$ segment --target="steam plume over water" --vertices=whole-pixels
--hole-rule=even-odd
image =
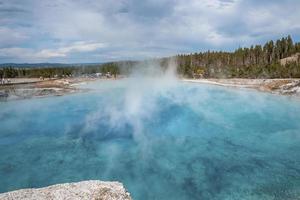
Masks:
[[[161,70],[155,63],[147,63],[148,67],[144,66],[142,71],[134,70],[129,78],[113,81],[105,81],[91,82],[83,86],[91,89],[91,92],[48,98],[6,102],[0,103],[0,125],[1,129],[0,140],[0,192],[29,187],[39,187],[62,182],[71,182],[90,179],[117,180],[122,182],[135,199],[292,199],[296,199],[300,194],[299,178],[300,174],[300,123],[300,105],[298,101],[284,97],[261,93],[251,90],[233,89],[201,84],[182,83],[176,77],[173,63],[165,70]]]

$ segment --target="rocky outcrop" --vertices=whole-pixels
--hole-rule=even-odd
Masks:
[[[32,189],[23,189],[5,193],[0,194],[0,199],[3,200],[64,200],[131,200],[130,194],[125,190],[122,183],[116,182],[106,182],[95,180],[85,181],[75,183],[71,183],[59,184],[46,187],[42,188]]]
[[[285,95],[289,95],[300,96],[300,80],[298,79],[273,79],[275,80],[270,79],[268,80],[267,80],[261,85],[260,89],[263,91],[271,91],[269,92]]]
[[[280,89],[280,90],[282,94],[293,94],[300,95],[300,80],[297,80],[281,86]]]
[[[300,53],[296,53],[296,54],[290,56],[282,59],[280,59],[280,64],[284,66],[289,63],[299,63],[300,59]]]

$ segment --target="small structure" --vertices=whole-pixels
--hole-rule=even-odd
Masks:
[[[110,72],[107,72],[106,75],[107,78],[111,78],[112,76]]]
[[[96,73],[96,77],[102,77],[102,73]]]
[[[2,85],[11,83],[11,81],[8,77],[8,79],[2,78],[0,82],[1,85],[2,83]]]

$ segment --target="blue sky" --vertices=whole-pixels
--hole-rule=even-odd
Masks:
[[[290,34],[294,40],[300,41],[300,0],[294,0],[165,0],[52,0],[0,0],[0,63],[11,62],[27,62],[31,63],[42,62],[84,63],[134,59],[141,59],[166,56],[182,53],[195,52],[209,50],[232,50],[240,46],[247,46],[258,43],[262,44],[267,40],[279,38]]]

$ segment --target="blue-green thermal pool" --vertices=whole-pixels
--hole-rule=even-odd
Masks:
[[[100,81],[81,86],[92,89],[92,91],[63,96],[4,102],[0,102],[0,193],[22,188],[47,186],[51,184],[96,179],[122,182],[135,200],[160,199],[203,199],[207,200],[224,199],[300,199],[300,102],[292,98],[262,93],[251,90],[235,89],[202,84],[175,82],[170,83],[153,80],[142,81],[129,79],[118,81]]]

